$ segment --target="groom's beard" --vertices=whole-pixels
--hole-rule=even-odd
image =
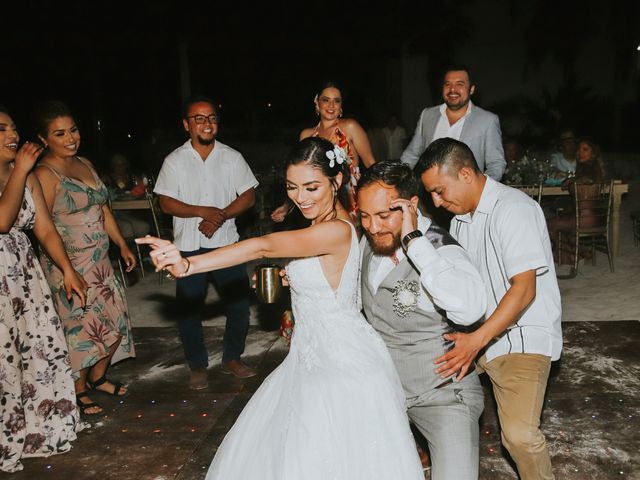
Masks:
[[[365,229],[365,234],[373,252],[378,255],[387,256],[393,255],[397,249],[401,247],[401,241],[400,232],[395,234],[392,232],[386,232],[375,234],[369,234]]]

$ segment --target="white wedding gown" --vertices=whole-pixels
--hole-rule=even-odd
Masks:
[[[357,304],[357,290],[359,286],[359,246],[353,226],[351,247],[339,287],[335,293],[325,279],[318,256],[292,261],[287,268],[292,297],[293,312],[296,322],[290,352],[279,367],[272,372],[253,396],[220,446],[207,474],[207,480],[424,480],[422,470],[406,415],[403,389],[385,345],[381,339],[360,313]]]

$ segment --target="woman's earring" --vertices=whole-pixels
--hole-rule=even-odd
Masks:
[[[339,118],[342,118],[343,115],[342,108],[339,113]]]
[[[320,116],[319,115],[319,109],[317,106],[315,109],[316,115]]]

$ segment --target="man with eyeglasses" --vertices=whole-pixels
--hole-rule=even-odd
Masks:
[[[216,140],[218,129],[217,107],[209,97],[197,96],[187,100],[183,110],[183,126],[190,138],[166,157],[158,177],[154,191],[159,197],[160,207],[165,214],[173,215],[174,241],[184,257],[201,254],[237,242],[239,238],[234,219],[253,206],[255,201],[255,187],[259,184],[241,153]],[[206,297],[208,281],[212,280],[225,305],[226,324],[223,342],[222,372],[245,378],[255,376],[255,371],[243,363],[240,358],[244,350],[249,323],[249,282],[245,266],[241,265],[212,272],[193,275],[176,280],[176,297],[181,316],[179,329],[187,361],[191,370],[190,387],[196,391],[207,387],[208,352],[204,343],[202,327],[202,309]]]

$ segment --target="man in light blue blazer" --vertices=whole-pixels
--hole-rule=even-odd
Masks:
[[[421,114],[413,138],[402,154],[401,161],[408,164],[413,168],[424,151],[436,139],[450,137],[465,143],[472,151],[481,171],[497,181],[501,179],[506,166],[502,142],[501,131],[498,116],[473,104],[469,98],[476,91],[467,67],[451,67],[445,72],[443,84],[443,104],[424,109]]]

